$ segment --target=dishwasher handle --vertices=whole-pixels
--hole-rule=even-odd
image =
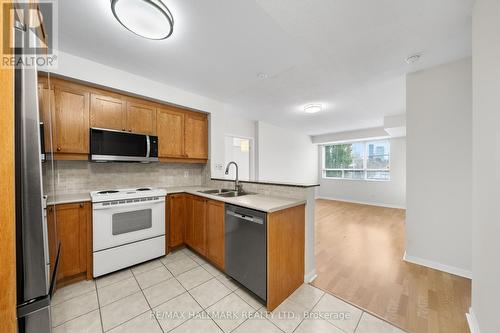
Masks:
[[[264,220],[258,217],[248,215],[244,215],[233,211],[228,210],[226,213],[237,218],[247,221],[259,224],[264,224]]]

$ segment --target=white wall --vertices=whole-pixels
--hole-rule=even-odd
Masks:
[[[390,159],[391,169],[391,181],[374,181],[356,180],[334,179],[323,179],[321,168],[323,155],[320,152],[319,177],[320,186],[317,191],[317,197],[321,198],[338,200],[397,208],[406,208],[406,202],[405,196],[406,192],[406,138],[395,138],[390,140],[391,145],[390,149],[391,153]]]
[[[318,162],[317,147],[313,144],[310,136],[304,135],[296,132],[259,121],[257,124],[257,149],[258,179],[262,181],[270,181],[302,183],[316,183]]]
[[[500,263],[499,259],[500,251],[500,220],[498,211],[500,200],[500,66],[500,0],[476,0],[473,13],[473,98],[474,102],[473,121],[473,147],[474,151],[473,164],[473,255],[472,308],[471,314],[473,327],[477,325],[472,333],[494,333],[499,331],[500,325],[499,311],[500,307]]]
[[[461,275],[470,276],[471,266],[471,231],[472,149],[472,72],[471,59],[465,59],[407,75],[407,210],[406,233],[407,238],[406,259]]]

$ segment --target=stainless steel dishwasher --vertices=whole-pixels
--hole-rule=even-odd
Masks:
[[[267,298],[267,241],[266,243],[267,228],[266,213],[237,206],[226,204],[225,215],[225,269],[227,274],[251,291],[265,302]]]

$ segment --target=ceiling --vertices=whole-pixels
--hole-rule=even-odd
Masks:
[[[405,73],[468,56],[471,52],[471,16],[473,0],[310,0],[306,1],[290,0],[162,0],[170,8],[175,20],[174,34],[168,39],[161,41],[146,40],[136,36],[123,28],[113,17],[108,0],[59,1],[59,48],[63,51],[227,103],[228,109],[249,119],[266,121],[284,127],[296,129],[310,135],[381,126],[385,115],[405,113]],[[317,114],[305,114],[302,107],[310,103],[323,103],[324,111]],[[415,53],[423,53],[421,61],[408,66],[403,59]],[[258,73],[267,73],[267,78],[259,78]]]

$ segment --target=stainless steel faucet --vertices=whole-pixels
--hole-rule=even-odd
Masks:
[[[225,170],[225,174],[228,175],[229,173],[229,169],[232,163],[236,168],[235,186],[235,191],[240,192],[242,191],[242,188],[240,184],[239,183],[238,170],[238,166],[236,162],[232,161],[228,163]]]

